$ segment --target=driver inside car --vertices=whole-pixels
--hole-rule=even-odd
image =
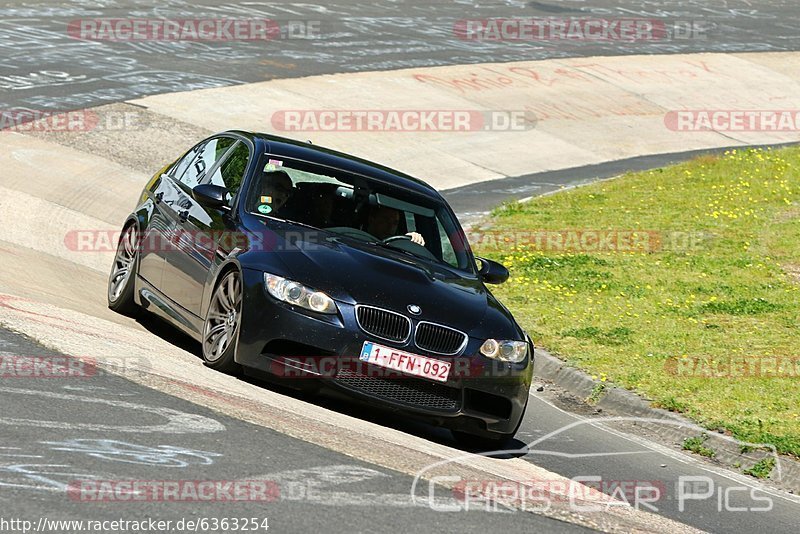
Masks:
[[[403,235],[398,233],[398,229],[401,213],[396,209],[384,206],[373,206],[369,212],[366,231],[381,240],[384,240],[390,237]],[[422,235],[416,232],[409,232],[405,234],[412,242],[422,246],[426,245]]]
[[[259,195],[257,199],[257,210],[263,214],[269,214],[282,208],[293,194],[294,190],[292,179],[286,172],[282,171],[265,172],[261,178]]]

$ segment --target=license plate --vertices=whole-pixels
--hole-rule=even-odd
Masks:
[[[441,382],[446,382],[451,368],[451,363],[423,356],[400,351],[396,349],[379,345],[371,342],[364,342],[359,360],[378,366],[408,374]]]

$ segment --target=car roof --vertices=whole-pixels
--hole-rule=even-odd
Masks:
[[[317,163],[372,178],[382,182],[407,189],[439,200],[443,199],[437,190],[422,180],[373,162],[330,149],[314,145],[310,143],[286,138],[270,134],[236,130],[232,130],[227,133],[232,133],[247,137],[254,142],[259,138],[267,145],[267,149],[270,154],[278,154],[297,159]]]

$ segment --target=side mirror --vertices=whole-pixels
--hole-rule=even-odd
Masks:
[[[507,281],[510,275],[509,271],[501,264],[497,262],[479,257],[477,258],[480,262],[480,266],[479,273],[483,281],[490,284],[501,284]]]
[[[200,205],[207,208],[220,209],[229,209],[227,201],[228,190],[224,187],[212,184],[201,184],[196,186],[192,190],[192,196]]]

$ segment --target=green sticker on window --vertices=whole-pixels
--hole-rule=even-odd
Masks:
[[[263,204],[258,206],[258,211],[263,214],[268,214],[272,211],[272,207],[266,204]]]

